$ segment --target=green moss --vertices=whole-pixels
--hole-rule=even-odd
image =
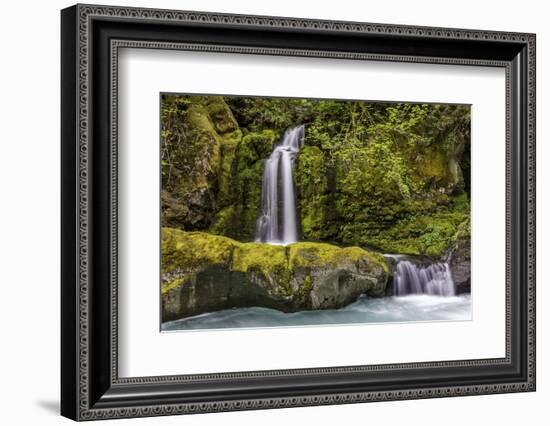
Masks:
[[[420,237],[419,242],[422,245],[424,253],[429,256],[441,256],[446,250],[450,242],[450,240],[456,231],[456,225],[449,220],[438,218],[438,219],[427,225],[425,233]]]
[[[456,232],[452,238],[450,248],[456,250],[462,247],[470,245],[471,231],[471,227],[470,218],[465,219],[457,228]]]
[[[289,282],[290,276],[284,247],[258,243],[242,243],[237,245],[233,253],[232,270],[247,273],[257,273],[262,274],[264,280],[270,281],[273,287],[286,294],[290,292]]]
[[[387,267],[382,256],[376,253],[369,252],[359,247],[347,247],[341,248],[330,244],[322,243],[299,242],[288,246],[290,267],[293,269],[301,267],[309,268],[314,267],[329,267],[334,268],[344,265],[356,264],[362,262],[372,265],[382,266],[383,270],[387,272]]]
[[[464,221],[458,226],[456,234],[454,235],[454,239],[469,239],[471,235],[471,229],[470,218],[469,218]]]
[[[318,241],[329,237],[330,228],[326,226],[329,215],[327,171],[325,157],[322,151],[316,146],[305,146],[300,152],[297,158],[297,164],[295,170],[295,179],[298,195],[302,236],[304,240]]]
[[[237,183],[238,199],[237,205],[238,211],[238,223],[235,228],[235,237],[241,240],[248,241],[254,239],[256,228],[256,221],[260,213],[261,207],[261,197],[263,170],[263,162],[259,161],[248,167],[238,171],[236,185]]]
[[[265,271],[267,273],[274,269],[285,266],[286,260],[284,247],[260,243],[238,243],[236,251],[233,254],[233,261],[232,266],[234,270],[244,272],[254,268]]]
[[[353,302],[361,293],[376,296],[383,294],[387,283],[388,269],[383,259],[379,256],[357,247],[339,248],[330,244],[316,243],[297,243],[290,246],[278,246],[261,243],[244,243],[224,237],[198,232],[186,232],[174,229],[162,228],[162,283],[161,292],[164,319],[168,320],[212,311],[237,307],[258,306],[269,307],[287,312],[292,312],[308,309],[339,308]]]
[[[470,202],[467,193],[463,192],[454,196],[453,196],[451,200],[452,204],[452,210],[457,213],[460,213],[468,215],[470,214]]]
[[[269,155],[277,138],[277,134],[271,130],[265,130],[260,132],[246,134],[235,146],[234,153],[234,158],[231,163],[223,166],[224,172],[228,169],[227,185],[222,185],[223,193],[227,194],[225,205],[230,205],[232,211],[230,220],[226,220],[230,214],[224,210],[216,215],[216,225],[212,228],[213,232],[233,237],[244,241],[253,239],[255,234],[256,222],[260,212],[260,206],[263,169],[263,162]]]
[[[167,294],[172,290],[177,288],[185,284],[192,276],[192,274],[184,274],[184,275],[175,279],[171,281],[163,282],[161,288],[161,295],[163,296]]]
[[[236,167],[236,153],[239,141],[241,136],[240,132],[235,132],[235,134],[231,133],[229,137],[223,137],[221,147],[221,161],[218,182],[218,191],[217,198],[218,208],[222,208],[232,203],[236,203],[236,194],[234,190],[234,179]]]
[[[168,228],[162,228],[161,244],[162,252],[162,269],[163,273],[171,272],[183,266],[190,270],[208,265],[227,265],[231,260],[231,255],[235,245],[235,241],[227,237],[217,236],[201,232],[185,232],[178,229]]]
[[[426,255],[436,257],[442,256],[449,247],[455,235],[465,221],[469,220],[469,203],[465,193],[452,198],[448,206],[438,208],[434,211],[409,217],[398,221],[390,227],[376,231],[366,228],[358,231],[357,226],[351,225],[349,231],[350,235],[362,235],[362,243],[385,252],[398,253],[414,255]]]
[[[236,150],[242,136],[241,131],[228,106],[221,97],[198,96],[189,98],[184,104],[184,109],[168,115],[163,123],[162,156],[163,196],[162,200],[163,224],[193,230],[206,229],[211,225],[217,210],[235,202],[237,197],[232,189],[232,182],[236,165]],[[170,98],[163,97],[163,109],[170,105]]]
[[[311,308],[311,292],[313,288],[314,281],[311,275],[306,275],[303,280],[300,286],[296,292],[295,297],[298,304],[307,308]]]
[[[279,285],[287,286],[291,271],[298,267],[315,268],[334,267],[353,264],[364,261],[380,266],[387,272],[387,267],[381,255],[367,251],[359,247],[349,247],[341,248],[337,246],[325,243],[301,242],[292,244],[286,247],[261,243],[243,243],[230,238],[201,232],[188,232],[170,228],[162,228],[162,272],[166,274],[176,271],[191,271],[198,267],[217,265],[224,265],[236,272],[259,272],[266,276],[280,276]]]
[[[423,181],[422,183],[425,184],[428,182],[438,182],[446,180],[447,178],[448,171],[446,155],[444,152],[437,150],[432,150],[421,154],[415,153],[417,158],[417,167],[415,170],[417,178]]]
[[[234,181],[237,165],[237,150],[242,138],[242,132],[237,123],[230,109],[222,97],[212,97],[207,106],[209,117],[220,137],[221,158],[218,184],[219,184],[217,200],[218,208],[222,208],[237,201],[234,189]]]
[[[238,220],[237,213],[238,215],[237,207],[234,205],[229,205],[221,210],[217,213],[213,224],[209,229],[210,233],[217,235],[231,236],[234,231],[235,224]]]
[[[272,151],[274,143],[278,140],[278,134],[272,130],[266,129],[260,132],[254,132],[248,133],[243,137],[239,147],[239,169],[244,169],[254,165],[258,162],[268,158]]]
[[[217,132],[221,134],[225,134],[229,132],[232,132],[238,129],[238,125],[230,109],[224,100],[224,98],[220,96],[208,96],[206,100],[206,109],[210,118],[214,125]]]
[[[289,259],[293,267],[308,266],[333,266],[344,261],[349,261],[353,262],[357,261],[359,257],[366,252],[358,247],[340,248],[331,244],[321,243],[300,242],[289,245]]]

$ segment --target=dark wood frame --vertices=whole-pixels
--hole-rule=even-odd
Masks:
[[[344,22],[81,5],[63,9],[61,16],[62,115],[61,120],[62,199],[61,368],[61,414],[76,420],[283,407],[525,391],[535,391],[535,35],[528,34]],[[348,366],[313,369],[211,374],[207,375],[119,378],[117,364],[117,217],[116,125],[117,53],[121,47],[195,50],[343,58],[353,60],[378,60],[492,66],[506,68],[507,114],[507,211],[506,290],[507,335],[506,358],[371,366]]]

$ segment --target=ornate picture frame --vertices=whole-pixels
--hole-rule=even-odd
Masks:
[[[62,179],[61,386],[61,414],[75,420],[85,420],[258,409],[532,391],[535,386],[535,35],[518,33],[254,16],[87,5],[76,5],[61,11],[62,99]],[[471,65],[504,68],[506,76],[506,177],[506,260],[506,356],[500,358],[314,368],[141,377],[119,377],[117,289],[118,234],[117,131],[118,52],[122,48],[176,50],[434,64]]]

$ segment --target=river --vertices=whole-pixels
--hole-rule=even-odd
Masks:
[[[471,296],[467,294],[456,296],[441,296],[422,294],[414,294],[403,296],[393,296],[378,298],[362,298],[344,308],[329,310],[314,310],[291,313],[284,313],[276,310],[260,307],[238,308],[203,314],[168,322],[162,324],[162,331],[237,328],[277,327],[292,326],[333,325],[368,323],[413,322],[424,321],[464,321],[471,320]]]

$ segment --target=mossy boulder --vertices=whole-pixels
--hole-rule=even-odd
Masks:
[[[340,308],[354,301],[361,295],[380,296],[384,295],[388,278],[388,267],[381,256],[357,247],[340,248],[334,245],[319,243],[296,243],[285,247],[258,243],[244,243],[225,237],[199,232],[187,232],[170,228],[162,228],[162,320],[166,321],[213,311],[238,307],[261,306],[291,312],[312,309]]]
[[[384,296],[388,275],[388,269],[383,257],[378,254],[369,252],[358,247],[352,247],[340,248],[330,244],[301,242],[292,244],[288,247],[289,267],[292,272],[290,282],[293,291],[299,298],[305,287],[310,292],[299,300],[302,306],[314,309],[327,309],[344,306],[356,300],[359,295],[366,294],[373,296]]]
[[[297,156],[295,171],[295,179],[300,217],[301,232],[304,240],[315,241],[329,239],[334,236],[334,229],[327,225],[333,217],[334,210],[331,206],[331,195],[329,190],[328,179],[329,179],[327,163],[325,156],[319,147],[305,145]]]
[[[218,211],[234,201],[235,197],[231,184],[234,176],[236,150],[242,137],[242,133],[228,106],[221,96],[204,96],[185,98],[185,103],[179,98],[166,95],[163,99],[163,127],[161,131],[162,166],[162,191],[161,195],[163,224],[188,229],[206,229],[212,224]]]

